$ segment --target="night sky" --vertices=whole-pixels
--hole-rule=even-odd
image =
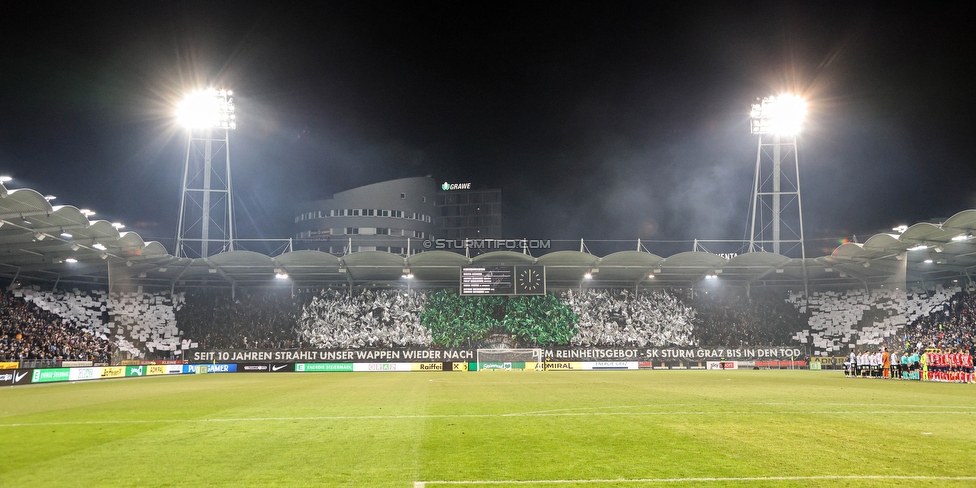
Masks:
[[[186,137],[173,121],[174,106],[186,91],[210,85],[234,89],[240,123],[231,141],[238,237],[289,237],[296,204],[361,185],[401,177],[431,175],[439,181],[472,182],[475,188],[502,188],[505,236],[559,239],[740,239],[745,236],[757,142],[749,133],[748,111],[755,98],[792,90],[810,100],[810,116],[799,147],[808,255],[824,255],[844,237],[863,239],[897,225],[944,218],[976,206],[976,94],[971,73],[976,51],[976,9],[962,2],[924,8],[921,3],[863,2],[571,3],[433,2],[225,3],[203,2],[4,2],[0,29],[0,173],[15,178],[9,187],[29,187],[58,197],[54,203],[87,207],[173,249]]]

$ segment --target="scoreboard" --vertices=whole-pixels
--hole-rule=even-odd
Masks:
[[[542,295],[546,294],[545,273],[545,266],[521,266],[504,265],[500,266],[473,266],[461,268],[460,283],[460,294],[477,296],[492,295]]]

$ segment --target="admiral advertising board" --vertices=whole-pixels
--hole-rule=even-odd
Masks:
[[[148,376],[163,375],[167,374],[168,370],[168,365],[147,365],[144,373]]]

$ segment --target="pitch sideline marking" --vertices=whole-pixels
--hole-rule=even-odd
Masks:
[[[528,416],[564,412],[575,412],[587,410],[624,409],[649,407],[653,408],[674,407],[683,407],[718,406],[710,403],[672,403],[670,404],[615,405],[586,407],[575,407],[508,413],[503,416]],[[741,405],[786,406],[838,406],[861,407],[867,406],[874,407],[932,408],[945,408],[976,409],[976,406],[958,405],[960,406],[901,404],[859,403],[823,403],[793,402],[745,402]]]
[[[250,417],[195,419],[146,419],[79,421],[22,423],[0,424],[0,428],[50,426],[130,424],[163,424],[241,422],[344,420],[381,420],[426,419],[479,418],[510,418],[511,414],[431,414],[429,415],[401,415],[321,416],[299,417]],[[937,413],[944,415],[976,415],[976,411],[892,411],[823,411],[807,412],[785,411],[695,411],[675,412],[671,411],[653,412],[573,412],[523,415],[525,417],[574,417],[597,416],[665,416],[750,415],[916,415]]]
[[[763,481],[802,481],[825,480],[902,480],[925,481],[969,481],[976,480],[976,476],[943,476],[855,475],[825,475],[821,476],[779,476],[757,477],[708,477],[686,478],[652,478],[630,479],[588,479],[568,480],[564,479],[550,480],[465,480],[417,481],[413,482],[413,488],[428,488],[428,485],[475,485],[479,484],[498,485],[562,484],[595,484],[618,483],[692,483],[705,482],[709,483]]]

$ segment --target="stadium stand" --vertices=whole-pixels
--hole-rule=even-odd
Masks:
[[[428,298],[425,293],[410,294],[394,291],[376,291],[366,290],[361,293],[350,295],[330,288],[314,296],[304,308],[297,323],[298,333],[302,342],[316,348],[335,349],[353,348],[430,346],[432,342],[431,333],[421,324],[420,315]]]
[[[795,308],[787,302],[784,293],[767,290],[754,291],[747,297],[743,289],[724,289],[696,295],[692,303],[698,315],[695,324],[695,336],[699,346],[716,347],[764,346],[775,345],[789,345],[798,343],[795,332],[802,328],[802,318]]]
[[[907,292],[897,288],[878,288],[869,293],[861,289],[838,292],[830,291],[813,293],[809,300],[799,293],[790,294],[789,300],[801,314],[807,314],[809,328],[796,333],[793,337],[800,342],[811,345],[815,351],[827,355],[839,354],[852,348],[860,348],[892,342],[907,325],[943,309],[952,297],[962,292],[962,288],[957,285],[945,288],[940,284],[929,290],[914,289]]]
[[[2,358],[109,360],[114,350],[123,358],[179,358],[190,349],[264,349],[277,348],[362,349],[436,346],[429,324],[423,322],[433,295],[426,291],[361,290],[353,293],[328,288],[294,298],[287,292],[239,291],[234,299],[225,290],[184,293],[138,293],[110,294],[101,290],[43,291],[33,287],[3,293]],[[755,347],[802,344],[814,355],[831,356],[845,355],[852,347],[860,351],[886,346],[892,351],[931,349],[972,350],[976,338],[976,287],[952,285],[904,291],[895,288],[818,292],[807,298],[800,294],[755,289],[748,298],[742,289],[729,288],[691,294],[687,291],[573,290],[560,293],[557,300],[572,310],[574,329],[553,344],[538,342],[538,346],[565,345],[576,347]],[[501,326],[490,334],[506,333]]]
[[[898,341],[892,341],[890,348],[894,350],[919,350],[930,348],[946,351],[955,351],[960,350],[968,352],[973,351],[976,339],[976,293],[971,287],[966,292],[954,296],[940,307],[934,307],[931,313],[920,317],[912,323],[905,329],[904,334]]]
[[[45,310],[16,296],[12,292],[6,291],[0,297],[0,360],[79,360],[106,363],[111,360],[113,345],[103,336],[98,336],[81,324],[72,322],[54,312]]]
[[[585,347],[602,346],[697,346],[693,333],[694,310],[671,293],[663,291],[633,293],[627,290],[589,290],[578,293],[569,290],[562,297],[578,316],[577,333],[570,341],[572,345]]]
[[[298,347],[298,339],[295,326],[300,305],[289,294],[275,293],[258,293],[238,292],[236,298],[222,291],[207,291],[188,295],[175,314],[182,336],[194,339],[190,346],[206,349],[291,348]]]
[[[33,287],[14,292],[41,309],[58,315],[65,321],[113,343],[114,347],[128,356],[140,358],[148,354],[160,356],[180,356],[182,349],[189,349],[190,343],[181,340],[181,335],[176,323],[175,310],[183,302],[183,293],[172,296],[162,293],[153,294],[133,293],[110,294],[102,290],[84,291],[79,290],[48,292]]]

